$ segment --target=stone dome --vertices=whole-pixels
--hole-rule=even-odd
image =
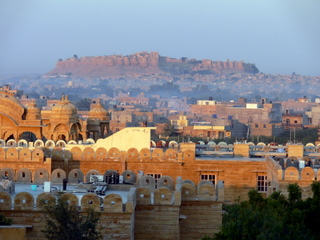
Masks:
[[[77,108],[68,100],[68,96],[64,96],[58,104],[52,108],[52,114],[56,116],[72,116],[77,114]]]
[[[105,109],[103,107],[100,102],[100,100],[89,112],[89,118],[99,118],[101,120],[106,120],[110,119],[108,117],[108,111]]]

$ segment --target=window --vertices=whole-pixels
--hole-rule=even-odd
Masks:
[[[146,175],[153,177],[155,180],[155,188],[157,188],[157,183],[160,178],[161,178],[162,174],[157,174],[151,173]]]
[[[258,192],[267,192],[267,176],[263,175],[259,175],[261,176],[257,176],[257,188]]]
[[[216,181],[215,175],[209,174],[201,174],[200,179],[201,180],[207,180],[213,183],[214,186]]]

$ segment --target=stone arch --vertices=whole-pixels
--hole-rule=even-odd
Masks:
[[[75,195],[71,193],[64,193],[61,195],[61,199],[64,200],[69,201],[67,202],[71,205],[69,206],[74,206],[78,207],[79,203],[78,197]]]
[[[56,143],[56,147],[65,148],[66,146],[66,142],[63,140],[58,140]]]
[[[274,159],[282,168],[283,170],[285,167],[285,160],[283,158],[275,157]]]
[[[183,151],[183,157],[184,161],[190,161],[194,160],[195,155],[195,151],[194,151],[190,149]]]
[[[168,145],[169,148],[174,148],[178,146],[178,143],[175,141],[170,141]]]
[[[32,179],[32,174],[30,170],[26,168],[21,168],[23,169],[19,169],[16,175],[16,182],[27,183],[31,183]]]
[[[136,182],[137,177],[134,171],[130,170],[125,170],[122,174],[123,178],[123,182],[127,184],[135,184]]]
[[[54,133],[54,138],[55,136],[54,140],[66,140],[69,135],[69,128],[66,124],[62,123],[59,123],[59,124],[55,126],[53,131]]]
[[[127,151],[127,155],[128,161],[137,161],[139,158],[139,153],[137,149],[135,148],[131,148]]]
[[[21,192],[17,194],[14,199],[14,210],[33,210],[34,208],[34,199],[33,195],[27,192]]]
[[[169,161],[176,161],[177,159],[177,152],[173,149],[167,149],[165,152],[165,159]]]
[[[0,170],[0,177],[3,179],[7,179],[11,181],[15,181],[14,180],[15,175],[13,169],[9,168],[4,168]]]
[[[20,139],[17,144],[18,147],[22,147],[25,148],[29,146],[28,142],[26,142],[28,141],[24,139]]]
[[[2,191],[0,191],[0,211],[5,210],[11,210],[12,208],[12,204],[11,195],[9,193]]]
[[[86,175],[85,179],[87,184],[88,183],[90,182],[90,176],[93,175],[100,175],[100,172],[98,170],[94,169],[90,170],[89,170]]]
[[[152,190],[155,189],[155,179],[153,177],[149,176],[143,176],[139,179],[138,180],[138,186],[143,188],[147,188]]]
[[[25,140],[27,142],[22,143],[21,147],[28,147],[29,143],[29,142],[33,142],[37,140],[37,136],[34,132],[30,131],[25,131],[23,132],[19,135],[19,139],[21,140]],[[19,143],[20,141],[18,142],[18,146],[20,146]]]
[[[299,174],[298,169],[292,166],[287,167],[284,171],[284,180],[299,180]]]
[[[267,145],[263,142],[259,142],[256,146],[262,146],[263,147]]]
[[[95,159],[95,152],[93,148],[91,147],[86,147],[83,151],[83,156],[85,160],[89,160],[91,161]]]
[[[107,159],[108,155],[108,151],[104,148],[102,147],[98,147],[100,148],[96,149],[96,158],[100,160],[104,160]]]
[[[162,149],[163,148],[155,148],[152,153],[152,161],[162,161],[164,158],[164,153]]]
[[[0,147],[0,160],[5,160],[6,158],[6,150],[5,149]]]
[[[45,144],[45,147],[52,148],[54,148],[56,146],[54,141],[52,140],[47,140]]]
[[[196,188],[194,184],[188,183],[183,183],[182,181],[181,188],[181,196],[182,200],[186,200],[187,199],[196,197]]]
[[[44,147],[44,142],[41,140],[39,139],[34,142],[34,147],[38,148],[43,147]]]
[[[170,189],[172,192],[174,188],[174,183],[173,179],[169,176],[162,176],[157,182],[157,186],[160,187],[166,187]]]
[[[15,192],[15,185],[13,181],[11,180],[5,179],[2,183],[2,185],[0,185],[1,186],[1,190],[3,190],[9,193],[10,194],[16,193]]]
[[[17,149],[15,148],[10,148],[8,149],[7,150],[6,155],[6,159],[8,160],[12,160],[16,161],[19,160],[19,153]]]
[[[304,146],[309,147],[314,147],[316,146],[312,143],[308,143]]]
[[[83,159],[83,154],[82,150],[78,147],[74,147],[71,149],[72,159],[75,160],[79,160]]]
[[[37,198],[36,199],[36,208],[39,210],[43,209],[44,206],[50,204],[50,205],[52,204],[56,204],[54,195],[52,193],[46,192],[42,192],[44,193],[39,194]]]
[[[208,147],[210,148],[214,148],[216,145],[216,143],[212,141],[209,141],[207,144]]]
[[[32,160],[38,161],[41,162],[44,160],[44,153],[42,149],[41,148],[37,148],[33,150],[32,153]]]
[[[308,167],[306,166],[311,167],[312,163],[312,159],[308,156],[306,156],[301,159],[305,162],[305,166]]]
[[[83,182],[84,180],[84,176],[83,172],[79,169],[74,169],[70,171],[68,175],[68,182],[71,183],[76,183]]]
[[[121,196],[117,194],[108,194],[108,195],[104,197],[103,203],[104,211],[107,212],[123,212],[123,204]]]
[[[82,211],[86,211],[90,209],[94,209],[92,210],[96,211],[100,212],[100,206],[101,202],[100,201],[100,197],[97,195],[93,193],[88,193],[83,196],[81,200],[81,209]]]
[[[90,138],[86,139],[85,143],[88,144],[95,144],[95,143],[94,139]]]
[[[188,179],[181,181],[181,184],[190,184],[194,186],[195,187],[196,186],[194,182]]]
[[[38,184],[42,184],[46,181],[49,181],[49,174],[47,170],[43,168],[39,168],[41,169],[36,169],[36,171],[34,173],[34,178],[33,176],[34,182],[34,183]]]
[[[6,143],[5,140],[1,139],[0,140],[0,147],[6,147]]]
[[[67,178],[66,177],[66,172],[62,169],[57,169],[53,170],[53,171],[51,175],[51,179],[52,183],[63,183],[63,179]]]
[[[78,143],[74,140],[70,140],[70,142],[69,140],[67,144],[76,144]]]
[[[288,157],[286,161],[286,167],[293,166],[297,168],[299,167],[299,163],[298,158],[294,157]]]
[[[315,174],[314,170],[310,167],[306,167],[302,169],[300,175],[301,173],[300,179],[303,180],[313,180],[311,181],[315,180]]]
[[[149,149],[145,148],[144,148],[140,150],[140,160],[144,162],[149,162],[151,157],[151,154]]]
[[[19,153],[20,157],[20,160],[23,161],[31,161],[32,157],[31,159],[31,155],[32,155],[30,150],[28,148],[24,148],[22,149],[21,149]]]
[[[11,140],[8,140],[6,145],[8,146],[6,147],[16,147],[17,145],[16,140],[14,139],[10,139]]]
[[[198,185],[198,194],[202,196],[200,197],[214,197],[216,195],[215,192],[215,188],[212,182],[207,180],[205,180],[201,181]]]
[[[150,147],[152,148],[156,148],[156,142],[152,140],[150,142]]]
[[[119,160],[121,157],[121,153],[119,149],[114,147],[113,147],[109,149],[108,154],[109,152],[109,157],[110,159]]]
[[[70,139],[73,140],[78,140],[79,127],[78,124],[72,124],[70,127]],[[70,140],[68,143],[69,145]]]
[[[138,205],[147,205],[151,204],[151,192],[148,188],[138,187],[136,190],[136,200]]]
[[[161,188],[157,188],[154,192],[154,204],[165,205],[172,205],[173,203],[173,193],[169,188],[165,187],[159,187]]]

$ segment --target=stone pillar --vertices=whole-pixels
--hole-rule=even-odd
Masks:
[[[250,149],[249,144],[235,144],[234,147],[234,156],[241,157],[249,157],[250,152],[249,154]]]
[[[288,157],[293,157],[302,158],[304,155],[304,145],[288,145]]]

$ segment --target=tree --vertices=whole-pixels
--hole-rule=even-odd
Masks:
[[[0,214],[0,225],[11,225],[12,223],[12,219],[7,218],[2,214]]]
[[[176,131],[175,132],[175,128],[174,125],[169,122],[165,125],[164,130],[164,135],[170,137],[170,136],[174,136]]]
[[[220,232],[216,233],[213,237],[207,236],[202,240],[238,240],[249,239],[256,240],[269,239],[294,240],[307,239],[311,240],[320,239],[320,231],[319,227],[320,221],[320,183],[315,181],[312,185],[313,197],[306,200],[302,200],[302,189],[296,184],[289,184],[288,187],[289,196],[287,200],[280,192],[275,192],[267,198],[263,198],[261,194],[255,190],[250,190],[248,194],[250,200],[226,206],[223,207],[226,212],[223,216],[223,220]]]
[[[68,201],[64,200],[59,197],[56,201],[45,204],[43,202],[43,210],[44,210],[47,223],[45,230],[42,231],[49,240],[95,240],[101,238],[100,233],[97,228],[97,224],[100,218],[100,214],[91,209],[84,213],[80,213],[75,205],[69,205]]]
[[[90,106],[91,102],[90,99],[84,98],[81,99],[81,100],[75,103],[75,106],[80,110],[90,110]]]

